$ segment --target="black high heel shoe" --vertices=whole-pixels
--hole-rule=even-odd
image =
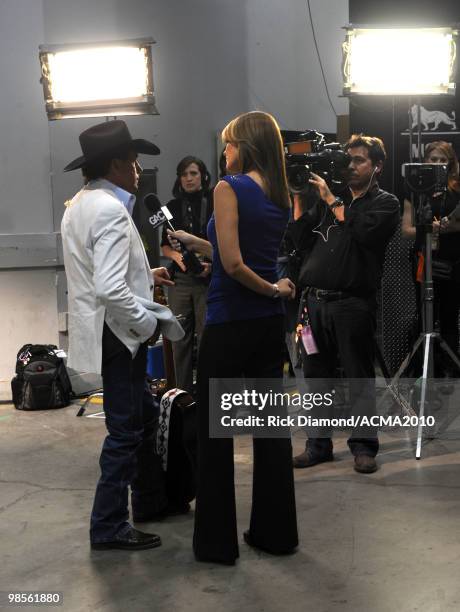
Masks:
[[[199,562],[208,563],[218,564],[228,566],[235,566],[236,562],[236,560],[228,560],[213,558],[204,557],[199,555],[195,554],[195,560]]]
[[[262,551],[269,554],[278,556],[294,554],[297,550],[297,546],[292,547],[280,550],[274,550],[258,544],[254,542],[249,530],[248,530],[243,533],[244,542],[250,546],[255,549]]]

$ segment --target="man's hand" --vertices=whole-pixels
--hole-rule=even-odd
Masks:
[[[316,174],[310,171],[310,176],[309,183],[315,186],[318,190],[321,199],[329,205],[333,204],[336,198],[335,197],[330,190],[326,182],[323,178]]]
[[[329,207],[336,202],[336,197],[332,193],[329,188],[325,180],[320,176],[310,172],[311,177],[308,181],[317,188],[320,196],[321,200],[325,202]],[[344,222],[344,217],[345,212],[343,206],[341,206],[330,210],[339,222]]]
[[[168,270],[164,267],[157,268],[151,269],[152,277],[156,286],[172,286],[175,284],[170,278]]]

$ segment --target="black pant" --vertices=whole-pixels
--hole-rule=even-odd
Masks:
[[[439,330],[442,337],[453,351],[459,355],[459,332],[458,321],[460,310],[460,283],[445,280],[433,279],[433,320],[434,328]],[[434,343],[434,377],[441,378],[445,376],[452,377],[458,377],[460,373],[457,367],[450,357],[440,347],[438,343]],[[418,315],[411,330],[410,339],[410,347],[414,344],[419,336],[424,330],[424,319],[423,284],[414,279],[417,310]],[[423,368],[423,351],[419,349],[412,359],[406,375],[414,379],[422,375]]]
[[[104,398],[104,410],[108,434],[104,442],[100,458],[101,475],[97,486],[91,518],[90,538],[93,543],[109,541],[129,528],[128,493],[128,486],[131,486],[133,511],[139,513],[161,511],[167,503],[164,491],[164,478],[159,458],[156,454],[156,436],[159,414],[159,406],[154,401],[146,386],[145,380],[147,345],[142,344],[133,360],[129,351],[105,323],[103,332],[102,351],[102,371]]]
[[[209,378],[281,378],[283,371],[284,337],[283,316],[270,317],[205,326],[199,351],[197,388],[198,398],[198,485],[195,517],[194,550],[197,557],[225,561],[234,561],[238,556],[238,547],[234,479],[233,438],[219,439],[209,437],[209,412],[219,408],[209,404]],[[292,460],[291,439],[277,439],[253,438],[254,455],[252,507],[250,529],[254,542],[274,552],[287,550],[296,546],[298,542]]]
[[[349,390],[353,416],[375,416],[375,371],[374,367],[375,347],[375,332],[376,324],[374,301],[356,297],[349,297],[333,300],[317,299],[313,292],[308,292],[307,306],[313,333],[319,352],[309,356],[301,345],[304,375],[306,379],[317,379],[314,392],[331,392],[338,362],[343,369],[345,377],[349,380]],[[355,455],[363,453],[374,457],[378,451],[377,429],[363,427],[354,431],[348,442],[351,452]],[[312,428],[306,430],[313,452],[319,453],[331,450],[332,446],[331,440],[332,432],[331,428]],[[323,408],[311,411],[312,418],[331,418],[332,412]]]
[[[442,337],[453,351],[458,354],[459,348],[459,330],[458,321],[460,306],[460,283],[450,281],[434,280],[434,322],[439,321],[440,332]],[[448,355],[443,351],[439,351],[440,360],[435,359],[439,364],[438,368],[443,372],[436,372],[436,365],[435,368],[435,375],[442,375],[443,373],[448,375],[458,377],[460,374],[457,367]]]

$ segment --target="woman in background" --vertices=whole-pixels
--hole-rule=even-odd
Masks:
[[[170,308],[176,316],[182,314],[186,318],[181,322],[186,334],[180,341],[172,343],[177,387],[194,394],[193,379],[193,349],[195,334],[199,345],[205,321],[206,301],[210,275],[210,262],[202,262],[203,269],[201,273],[188,269],[182,258],[182,254],[171,248],[164,228],[161,244],[163,255],[173,261],[171,272],[175,285],[168,289],[168,300]],[[167,205],[173,217],[174,228],[195,234],[200,237],[205,237],[207,224],[212,213],[212,191],[210,187],[210,175],[203,161],[195,156],[187,156],[180,161],[177,167],[177,177],[172,190],[174,197]]]
[[[284,337],[284,312],[281,297],[294,298],[295,286],[287,277],[277,281],[277,258],[280,245],[289,217],[290,203],[285,171],[283,147],[278,125],[271,115],[260,112],[251,112],[238,116],[223,129],[227,170],[230,174],[218,183],[214,191],[214,213],[208,225],[209,243],[178,231],[172,235],[194,250],[209,253],[212,245],[213,259],[206,323],[199,352],[197,384],[198,402],[198,486],[195,517],[194,550],[197,560],[233,564],[239,555],[237,533],[234,479],[233,438],[211,438],[209,432],[209,416],[219,417],[220,407],[209,402],[209,379],[230,378],[281,379],[283,375]],[[290,438],[266,438],[254,437],[253,442],[254,456],[252,507],[249,530],[244,533],[246,544],[273,554],[294,553],[298,540]]]
[[[433,249],[434,323],[439,322],[440,333],[452,350],[458,353],[459,333],[458,322],[460,303],[460,212],[458,208],[460,200],[459,162],[451,144],[444,141],[434,141],[425,146],[424,163],[443,164],[448,165],[448,183],[446,192],[435,193],[430,198],[433,232]],[[418,255],[416,281],[423,282],[423,249],[424,245],[423,237],[414,224],[414,211],[412,203],[406,199],[404,203],[404,212],[402,222],[402,232],[404,236],[415,240],[414,251]],[[460,373],[450,358],[442,352],[441,367],[443,371],[435,374],[459,377]],[[422,310],[422,304],[419,298],[419,314]]]

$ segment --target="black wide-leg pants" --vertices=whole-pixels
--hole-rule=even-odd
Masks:
[[[209,404],[209,379],[214,378],[281,378],[283,374],[284,334],[284,323],[282,315],[206,326],[202,338],[198,360],[197,396],[198,400],[198,484],[193,547],[197,558],[231,562],[239,556],[238,547],[234,477],[233,438],[209,438],[209,416],[211,412],[220,410],[220,406]],[[253,441],[254,455],[252,509],[250,523],[251,538],[255,543],[273,552],[282,552],[294,548],[298,542],[292,459],[291,438],[261,438],[255,437]]]

